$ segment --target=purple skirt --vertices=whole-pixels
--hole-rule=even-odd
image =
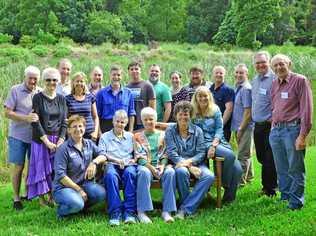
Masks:
[[[55,153],[51,153],[49,149],[45,145],[44,143],[38,143],[32,140],[31,147],[31,154],[29,164],[29,168],[27,182],[27,192],[28,200],[47,193],[52,190],[52,178],[54,158]],[[52,135],[48,135],[48,140],[56,144],[58,140],[58,136]]]

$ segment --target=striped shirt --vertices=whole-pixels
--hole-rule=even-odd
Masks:
[[[90,134],[94,131],[95,127],[94,121],[92,115],[92,104],[96,103],[95,97],[92,93],[88,93],[87,95],[86,93],[84,100],[80,101],[76,100],[72,94],[66,96],[66,101],[68,108],[68,112],[69,116],[74,115],[76,114],[84,117],[86,121],[86,129],[85,134]]]

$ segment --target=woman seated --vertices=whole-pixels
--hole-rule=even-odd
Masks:
[[[136,214],[136,165],[134,157],[134,151],[136,147],[133,134],[124,130],[128,122],[128,117],[125,110],[117,110],[113,117],[113,129],[103,134],[100,139],[99,143],[99,147],[105,154],[108,160],[108,163],[105,170],[104,181],[105,187],[107,191],[107,195],[108,211],[110,220],[109,221],[110,225],[115,226],[119,225],[122,217],[125,223],[136,223],[135,212]],[[120,196],[120,186],[123,186],[124,200],[122,203]]]
[[[55,174],[53,185],[53,197],[58,206],[57,213],[58,217],[62,217],[79,212],[85,207],[88,207],[98,202],[105,200],[105,189],[100,185],[94,183],[93,179],[98,165],[105,163],[106,157],[100,152],[95,144],[90,140],[82,138],[85,132],[86,124],[84,117],[77,115],[72,115],[68,121],[68,130],[69,138],[56,151],[54,164]]]
[[[224,157],[222,176],[223,186],[225,190],[223,198],[223,203],[227,203],[231,202],[235,200],[237,188],[242,174],[242,169],[239,162],[236,158],[230,146],[226,141],[223,134],[223,122],[221,113],[219,108],[214,102],[213,96],[208,88],[204,86],[200,86],[196,91],[192,98],[192,102],[194,113],[192,121],[195,125],[199,126],[202,130],[204,135],[204,139],[207,147],[207,157],[211,159],[215,159],[215,156]]]
[[[183,219],[185,216],[194,214],[196,211],[203,198],[209,189],[214,180],[214,176],[205,164],[206,148],[204,141],[203,131],[197,126],[191,123],[191,119],[193,112],[193,108],[189,101],[182,101],[177,103],[174,109],[174,115],[176,119],[176,124],[169,125],[166,131],[165,138],[167,155],[169,159],[175,166],[176,180],[180,201],[180,206],[176,218]],[[195,174],[193,175],[197,180],[192,191],[190,193],[190,172]]]
[[[141,146],[137,148],[138,167],[137,176],[137,204],[138,218],[141,223],[151,223],[150,219],[145,212],[153,210],[153,206],[150,191],[151,182],[153,178],[161,180],[161,182],[163,193],[163,202],[162,217],[165,222],[173,222],[174,220],[170,213],[176,211],[176,202],[175,193],[176,187],[175,176],[175,172],[171,165],[167,166],[168,160],[165,153],[164,132],[155,129],[155,125],[157,120],[157,114],[155,110],[150,107],[147,107],[141,110],[141,119],[144,126],[144,130],[135,134],[135,141]]]

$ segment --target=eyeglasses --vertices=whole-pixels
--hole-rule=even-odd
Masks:
[[[49,82],[57,82],[59,80],[57,79],[48,78],[44,81]]]

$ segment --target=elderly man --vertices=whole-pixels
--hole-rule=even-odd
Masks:
[[[154,109],[156,109],[156,97],[155,92],[153,86],[149,82],[142,80],[141,75],[141,67],[140,63],[136,62],[133,62],[128,65],[128,72],[131,80],[127,86],[132,92],[134,100],[135,105],[136,115],[135,130],[138,130],[143,128],[143,127],[140,114],[141,114],[141,110],[145,107],[149,106],[153,108]]]
[[[61,76],[61,80],[57,86],[57,93],[62,95],[65,96],[71,94],[71,89],[70,76],[72,68],[72,64],[70,60],[65,58],[60,60],[57,66],[57,70],[58,69]]]
[[[271,63],[273,69],[276,75],[277,79],[272,82],[271,97],[272,95],[272,128],[269,139],[271,145],[276,167],[279,184],[279,189],[281,193],[281,200],[288,201],[288,208],[293,210],[302,209],[304,202],[305,176],[305,169],[304,162],[306,143],[306,138],[311,129],[312,123],[312,111],[313,107],[312,100],[312,93],[309,81],[302,75],[291,72],[291,60],[286,55],[278,54],[272,58]]]
[[[171,112],[171,104],[172,98],[170,88],[164,83],[160,81],[160,79],[161,71],[160,66],[154,64],[150,67],[149,74],[149,80],[153,86],[155,91],[156,97],[156,109],[158,118],[157,121],[160,122],[168,122]]]
[[[123,110],[117,110],[113,118],[113,124],[114,128],[112,130],[105,133],[101,136],[99,144],[100,151],[106,156],[109,163],[106,167],[104,178],[104,182],[107,193],[107,198],[109,218],[109,224],[113,226],[118,226],[123,218],[124,223],[136,223],[135,213],[136,215],[136,165],[134,157],[135,144],[133,134],[124,130],[128,121],[127,113]],[[124,201],[121,201],[120,192],[120,186],[123,186],[124,197]]]
[[[262,190],[261,194],[271,197],[276,195],[277,181],[277,177],[271,147],[269,143],[269,137],[271,126],[271,119],[272,115],[271,106],[271,90],[272,82],[275,78],[275,74],[270,70],[269,65],[270,56],[268,52],[262,51],[255,54],[253,60],[254,66],[257,73],[252,82],[252,119],[255,123],[254,134],[254,141],[256,149],[257,158],[262,167],[261,176]]]
[[[194,66],[189,70],[190,76],[190,83],[184,87],[189,93],[190,99],[191,100],[195,92],[196,88],[202,85],[205,86],[210,87],[210,84],[203,79],[203,76],[204,72],[202,68],[198,66]]]
[[[99,91],[96,97],[96,101],[98,114],[100,121],[100,126],[102,133],[109,131],[113,128],[113,117],[116,111],[120,109],[125,110],[128,115],[129,119],[129,131],[133,131],[134,125],[135,116],[136,114],[134,106],[134,99],[131,90],[127,88],[122,86],[121,82],[122,76],[122,69],[117,66],[112,66],[110,70],[110,78],[111,84],[104,88]]]
[[[224,80],[226,72],[225,68],[222,66],[214,66],[213,70],[212,71],[212,75],[214,83],[211,85],[210,90],[215,100],[216,105],[217,104],[221,111],[223,119],[223,123],[224,127],[223,126],[225,140],[229,142],[231,137],[231,118],[233,109],[234,95],[234,90],[225,84]]]
[[[235,132],[237,140],[238,150],[238,159],[240,162],[243,170],[243,174],[241,182],[241,186],[245,185],[247,182],[251,182],[253,178],[253,170],[251,158],[251,141],[252,137],[253,125],[251,119],[251,108],[252,104],[251,91],[251,85],[248,80],[248,67],[244,64],[238,64],[235,68],[235,75],[236,85],[234,106],[232,118],[231,130]]]
[[[38,122],[38,116],[32,111],[32,98],[35,93],[40,92],[36,85],[40,77],[40,70],[34,66],[29,66],[25,69],[24,74],[25,78],[23,83],[13,86],[4,104],[5,108],[5,116],[11,120],[10,122],[8,144],[9,149],[8,152],[9,155],[8,160],[12,165],[11,176],[12,174],[13,195],[13,208],[17,210],[23,209],[23,206],[21,202],[20,191],[21,181],[25,160],[25,156],[30,156],[30,146],[32,133],[31,122]]]

